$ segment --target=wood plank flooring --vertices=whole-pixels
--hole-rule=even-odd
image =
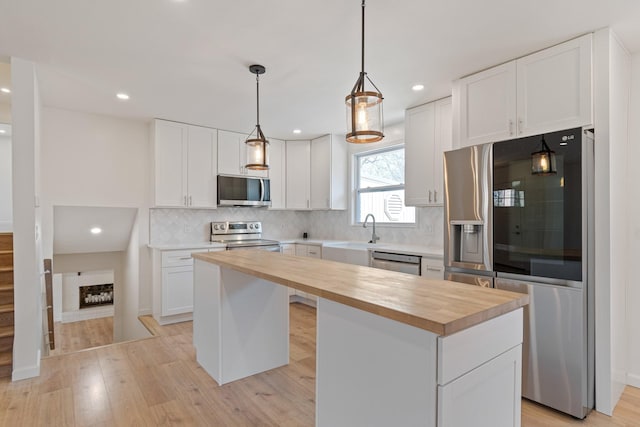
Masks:
[[[50,356],[60,355],[74,352],[82,350],[107,345],[113,343],[113,317],[105,317],[69,323],[54,322],[54,335],[56,338],[56,348],[50,351]]]
[[[12,383],[7,379],[0,379],[0,426],[270,426],[313,426],[315,409],[315,309],[299,304],[291,304],[290,365],[221,386],[217,385],[195,361],[190,322],[165,326],[151,325],[158,335],[152,338],[100,347],[94,349],[42,359],[41,377]],[[640,390],[628,387],[612,418],[593,412],[583,422],[523,400],[523,427],[583,425],[588,426],[640,426]]]

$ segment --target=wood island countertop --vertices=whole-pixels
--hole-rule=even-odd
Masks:
[[[485,288],[443,280],[432,280],[413,275],[319,259],[287,255],[272,252],[247,250],[201,253],[193,253],[194,258],[251,275],[378,315],[423,329],[442,336],[449,335],[517,309],[529,303],[528,295],[501,290]]]

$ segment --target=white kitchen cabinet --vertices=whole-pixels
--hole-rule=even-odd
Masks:
[[[286,152],[285,141],[274,139],[269,139],[269,159],[270,167],[269,172],[271,203],[271,209],[286,209]]]
[[[154,174],[154,206],[206,208],[215,208],[217,204],[216,184],[217,166],[217,131],[213,129],[162,120],[155,120],[153,126]]]
[[[450,335],[438,337],[437,395],[438,407],[438,426],[443,427],[456,426],[483,425],[520,426],[522,350],[523,327],[522,308]]]
[[[423,256],[421,260],[421,276],[429,279],[444,280],[444,264],[442,259],[428,258]]]
[[[311,245],[295,243],[295,255],[297,256],[317,258],[322,258],[322,246],[318,245]],[[295,290],[295,294],[297,298],[293,301],[298,301],[315,307],[317,300],[317,296],[299,290]]]
[[[294,244],[281,244],[281,253],[285,255],[296,255],[295,251],[296,245]],[[291,297],[296,295],[296,290],[293,288],[289,287],[288,290],[288,295],[291,301]]]
[[[245,168],[246,160],[246,146],[245,142],[248,136],[245,134],[220,130],[218,132],[218,173],[224,175],[247,176],[266,178],[268,177],[268,170],[250,170]]]
[[[443,202],[443,152],[452,149],[452,101],[450,97],[437,101],[406,110],[405,115],[405,206],[441,206]]]
[[[454,124],[454,144],[455,148],[538,134],[592,124],[592,34],[583,36],[456,81],[453,88]]]
[[[296,210],[310,210],[310,174],[311,160],[310,141],[286,141],[286,208]]]
[[[443,386],[438,386],[438,427],[465,427],[473,425],[481,426],[488,425],[521,426],[521,420],[521,352],[522,345],[517,346]]]
[[[311,209],[320,210],[343,210],[347,208],[347,163],[348,159],[346,142],[331,135],[326,135],[311,141],[311,162],[310,183]]]
[[[162,325],[184,321],[191,320],[193,309],[193,262],[192,253],[197,252],[220,251],[225,248],[213,248],[211,249],[190,249],[154,251],[153,297],[153,315],[157,322]]]

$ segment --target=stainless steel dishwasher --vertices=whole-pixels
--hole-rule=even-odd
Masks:
[[[371,267],[417,275],[421,275],[421,256],[401,254],[377,251],[372,251],[371,256]]]

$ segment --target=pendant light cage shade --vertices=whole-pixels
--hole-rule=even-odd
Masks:
[[[269,170],[269,152],[268,147],[269,143],[264,136],[258,126],[256,128],[256,138],[250,138],[253,134],[245,141],[246,149],[246,163],[245,168],[253,170]]]
[[[346,140],[351,143],[370,143],[382,140],[384,136],[383,129],[383,110],[382,106],[383,98],[381,93],[372,91],[359,91],[348,95],[345,100],[347,109],[347,126],[350,130],[346,136]]]
[[[251,65],[249,69],[251,73],[256,74],[256,114],[257,118],[254,130],[245,141],[246,151],[246,161],[245,168],[252,170],[269,170],[269,151],[268,149],[269,143],[262,132],[259,121],[259,75],[264,74],[266,70],[264,66],[260,65]]]
[[[347,128],[346,141],[352,143],[371,143],[380,141],[384,138],[383,125],[384,121],[383,114],[383,96],[364,70],[365,36],[365,0],[362,0],[361,6],[362,16],[361,51],[361,70],[358,78],[352,90],[345,98],[347,118]],[[375,91],[367,91],[365,88],[365,81],[369,82]]]
[[[541,150],[531,154],[531,171],[532,175],[546,176],[547,175],[555,175],[557,172],[555,152],[548,147],[543,136],[542,139],[542,146]]]

